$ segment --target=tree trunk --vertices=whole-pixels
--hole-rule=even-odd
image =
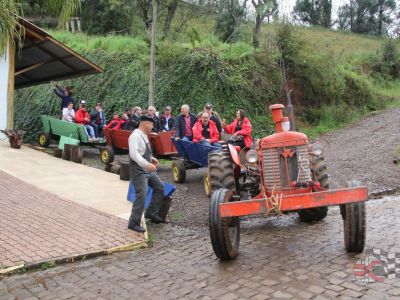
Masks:
[[[178,0],[172,0],[169,5],[168,7],[167,14],[164,25],[163,32],[163,38],[166,38],[168,35],[172,21],[173,19],[178,6]]]
[[[149,92],[148,105],[150,106],[154,106],[155,86],[155,71],[156,39],[157,16],[158,10],[158,0],[152,0],[153,8],[153,15],[151,31],[151,53],[149,79]]]
[[[261,25],[262,23],[262,18],[258,15],[256,17],[256,21],[253,33],[253,46],[254,48],[258,48],[260,43]]]
[[[378,5],[379,5],[378,27],[378,35],[381,36],[382,34],[382,30],[383,14],[383,8],[384,0],[380,0]]]

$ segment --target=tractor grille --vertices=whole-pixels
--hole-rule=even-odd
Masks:
[[[309,180],[308,176],[300,169],[299,171],[299,159],[304,158],[309,158],[307,145],[303,145],[299,146],[292,146],[284,148],[283,147],[275,148],[268,148],[263,150],[264,179],[265,186],[268,190],[272,190],[274,188],[277,190],[290,187],[290,183],[293,181],[297,181],[298,177],[300,182],[304,182]],[[285,158],[282,154],[285,149],[291,149],[293,156]]]

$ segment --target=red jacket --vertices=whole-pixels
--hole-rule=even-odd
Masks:
[[[113,119],[108,123],[109,124],[105,126],[105,128],[109,128],[115,130],[121,129],[121,127],[125,122],[125,120],[123,119]]]
[[[192,132],[193,130],[193,142],[195,142],[196,143],[205,138],[205,137],[202,136],[202,129],[203,131],[202,125],[202,121],[200,118],[195,124],[193,127]],[[209,121],[210,143],[213,143],[219,141],[219,135],[218,130],[214,122],[210,120]]]
[[[244,142],[246,147],[250,147],[252,142],[251,131],[252,133],[252,127],[249,119],[248,118],[244,118],[242,125],[242,129],[236,132],[235,131],[235,127],[237,126],[238,120],[239,119],[235,119],[230,125],[228,125],[224,128],[227,133],[230,134],[237,133],[235,134],[243,136]]]
[[[90,118],[89,113],[87,111],[83,112],[80,108],[75,114],[75,120],[77,124],[88,125],[90,125]],[[89,120],[89,121],[85,121],[85,118],[88,118]]]

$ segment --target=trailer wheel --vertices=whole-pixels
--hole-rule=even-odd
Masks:
[[[209,197],[211,196],[211,187],[208,174],[205,174],[204,177],[204,190],[208,198]]]
[[[184,183],[186,178],[186,171],[184,163],[182,160],[177,160],[172,162],[172,170],[173,180],[178,183]]]
[[[209,153],[208,162],[208,174],[211,188],[210,195],[214,191],[221,188],[225,188],[232,191],[235,191],[235,187],[234,166],[230,154],[226,152],[218,151],[220,152],[213,152]]]
[[[41,147],[45,147],[46,148],[50,145],[51,139],[51,135],[52,134],[43,132],[39,134],[38,138],[38,142]]]
[[[232,201],[233,192],[227,189],[222,188],[217,190],[212,194],[209,215],[209,228],[212,245],[215,255],[222,260],[231,260],[237,257],[240,241],[240,221],[239,217],[221,218],[219,215],[219,204]]]
[[[105,164],[109,164],[113,162],[114,160],[114,151],[112,147],[111,146],[107,146],[101,149],[100,155],[101,161]]]
[[[359,253],[363,251],[365,245],[366,237],[366,212],[365,201],[361,202],[358,202],[341,205],[341,211],[344,224],[344,241],[347,252],[352,252]],[[361,183],[354,180],[347,183],[347,187],[357,187],[361,186]]]
[[[326,189],[329,189],[329,185],[328,178],[327,168],[325,164],[323,156],[315,156],[311,161],[311,171],[314,175],[314,180],[319,182],[321,186]],[[319,221],[323,219],[327,216],[328,209],[327,205],[323,207],[319,207],[300,210],[298,212],[299,217],[301,221],[306,222]]]

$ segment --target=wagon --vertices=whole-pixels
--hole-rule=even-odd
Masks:
[[[186,179],[186,170],[193,169],[203,168],[208,166],[208,154],[213,151],[220,151],[220,147],[207,146],[189,141],[185,141],[181,139],[177,140],[171,137],[171,139],[175,146],[179,155],[179,159],[172,161],[172,170],[173,180],[178,183],[184,183]],[[204,174],[204,189],[207,195],[210,196],[211,190],[209,181],[208,174]]]
[[[43,131],[39,134],[38,138],[38,142],[40,146],[45,147],[49,147],[51,140],[58,140],[62,136],[78,140],[81,145],[92,146],[100,145],[104,145],[104,142],[93,142],[89,143],[88,137],[87,137],[84,126],[74,123],[68,122],[49,116],[41,115],[41,119],[43,127]]]
[[[107,146],[102,149],[100,154],[102,162],[106,164],[113,162],[115,154],[129,154],[129,148],[128,141],[131,131],[121,130],[113,130],[108,128],[104,128],[103,130],[106,140]],[[167,132],[153,133],[149,135],[149,139],[153,154],[157,157],[167,157],[176,156],[177,152],[175,147],[171,141],[171,137],[175,134],[175,130]]]

